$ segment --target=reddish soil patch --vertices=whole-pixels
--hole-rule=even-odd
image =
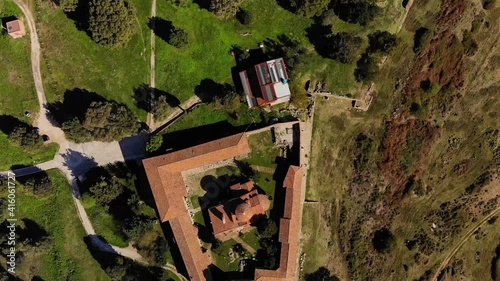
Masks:
[[[390,184],[393,195],[402,195],[406,184],[411,177],[418,176],[420,163],[425,159],[433,143],[439,135],[439,129],[431,125],[428,121],[412,119],[409,118],[411,104],[425,101],[430,112],[435,109],[442,113],[446,112],[459,97],[464,83],[464,64],[463,60],[464,52],[461,42],[451,31],[460,19],[466,8],[466,2],[461,0],[446,0],[442,5],[436,28],[429,46],[424,51],[416,56],[409,79],[402,92],[402,103],[407,105],[401,114],[394,114],[386,127],[386,132],[382,142],[381,149],[382,160],[379,166],[383,175]],[[440,90],[435,97],[431,95],[433,85],[438,85]]]

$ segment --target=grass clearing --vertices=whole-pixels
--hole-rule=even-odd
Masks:
[[[48,102],[63,101],[65,91],[77,88],[84,89],[99,94],[107,99],[126,104],[141,120],[145,120],[146,113],[135,106],[133,98],[133,88],[143,83],[149,83],[149,44],[150,32],[147,25],[150,13],[150,1],[129,0],[128,2],[135,8],[137,19],[137,26],[136,33],[124,48],[113,50],[107,49],[92,41],[85,31],[78,30],[73,20],[69,19],[63,11],[54,6],[52,2],[42,1],[37,1],[37,22],[43,57],[42,62],[44,83]]]
[[[40,147],[33,151],[27,151],[23,149],[23,148],[13,144],[9,141],[8,136],[1,132],[0,133],[0,155],[2,160],[0,164],[0,170],[8,170],[14,165],[24,165],[28,166],[45,162],[53,159],[55,155],[59,148],[57,144],[54,143],[41,145]]]
[[[38,198],[27,192],[19,185],[17,186],[16,199],[16,216],[18,220],[25,218],[33,220],[47,231],[50,236],[49,248],[45,251],[40,251],[35,248],[25,250],[22,262],[18,262],[16,269],[17,276],[25,280],[29,280],[36,275],[45,280],[109,280],[109,278],[92,256],[83,240],[86,234],[77,214],[71,193],[71,189],[64,176],[58,170],[51,170],[47,172],[52,182],[53,191],[48,197]],[[7,195],[4,193],[2,197]]]

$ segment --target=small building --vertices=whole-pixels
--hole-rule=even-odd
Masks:
[[[249,108],[267,105],[274,105],[290,101],[289,100],[291,95],[288,82],[288,76],[283,58],[279,58],[256,64],[253,68],[239,72],[239,74],[247,101]]]
[[[266,215],[266,211],[270,208],[270,202],[267,196],[259,193],[255,187],[253,181],[242,184],[237,184],[230,187],[230,193],[231,199],[225,202],[215,206],[209,209],[209,215],[215,237],[220,240],[223,241],[229,240],[239,233],[248,229],[253,225],[261,218]]]
[[[18,19],[14,20],[13,20],[6,23],[6,28],[9,35],[15,39],[22,37],[25,35],[26,35],[26,33],[24,25],[22,21]]]

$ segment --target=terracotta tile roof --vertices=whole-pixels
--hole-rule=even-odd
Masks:
[[[187,193],[181,172],[185,171],[198,167],[250,153],[250,148],[245,134],[238,134],[182,150],[143,160],[144,167],[150,184],[160,217],[161,221],[164,222],[176,217],[185,211],[183,198]]]
[[[252,181],[242,184],[237,184],[230,187],[231,191],[244,190],[251,190],[243,194],[226,202],[213,207],[209,209],[209,216],[212,226],[214,235],[220,240],[224,241],[229,238],[228,234],[239,231],[255,222],[255,218],[259,215],[264,215],[271,205],[266,195],[259,194],[257,189],[255,189]]]
[[[20,20],[12,20],[14,21],[7,22],[6,25],[8,33],[16,32],[21,30],[21,24]]]
[[[208,271],[208,267],[211,263],[211,260],[207,253],[202,253],[198,238],[196,226],[193,226],[187,210],[184,203],[184,197],[187,196],[187,190],[181,173],[185,171],[250,153],[250,148],[245,134],[238,134],[189,148],[159,156],[143,160],[143,164],[149,181],[160,218],[162,222],[169,221],[182,257],[191,280],[199,281],[206,280],[212,280]]]
[[[295,166],[290,166],[285,178],[283,185],[286,189],[285,194],[285,208],[283,218],[280,219],[279,230],[279,242],[281,243],[280,258],[280,263],[278,269],[274,270],[270,270],[256,269],[255,274],[254,281],[282,281],[295,280],[297,272],[297,263],[299,252],[299,242],[301,207],[301,190],[303,173],[302,168]]]

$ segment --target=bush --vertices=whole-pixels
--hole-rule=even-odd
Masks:
[[[250,24],[252,21],[252,16],[248,11],[240,9],[237,13],[236,16],[237,19],[241,24],[246,25]]]
[[[29,128],[25,126],[19,126],[15,128],[14,128],[12,132],[9,133],[9,140],[18,145],[28,149],[33,149],[39,147],[42,143],[42,139],[40,135],[32,128]]]
[[[496,0],[482,0],[482,4],[484,9],[487,10],[492,9],[494,6],[496,2]]]
[[[77,9],[79,0],[60,0],[59,3],[59,7],[65,12],[73,12]]]
[[[239,7],[242,1],[243,0],[211,0],[210,6],[209,10],[217,16],[221,18],[227,19],[235,16],[238,11],[239,11]]]
[[[134,19],[134,10],[127,3],[122,0],[90,0],[89,5],[89,29],[92,39],[103,46],[109,48],[114,48],[123,47],[131,38],[135,30]]]
[[[181,48],[188,44],[188,36],[187,32],[182,29],[176,27],[172,27],[169,32],[167,40],[167,43],[177,48]]]
[[[432,38],[432,34],[430,30],[424,27],[420,27],[415,33],[414,38],[414,45],[413,49],[414,53],[418,53],[426,49],[430,42]]]
[[[327,10],[330,2],[330,0],[291,0],[290,6],[295,10],[295,13],[308,18],[316,16],[320,16],[323,12]]]

